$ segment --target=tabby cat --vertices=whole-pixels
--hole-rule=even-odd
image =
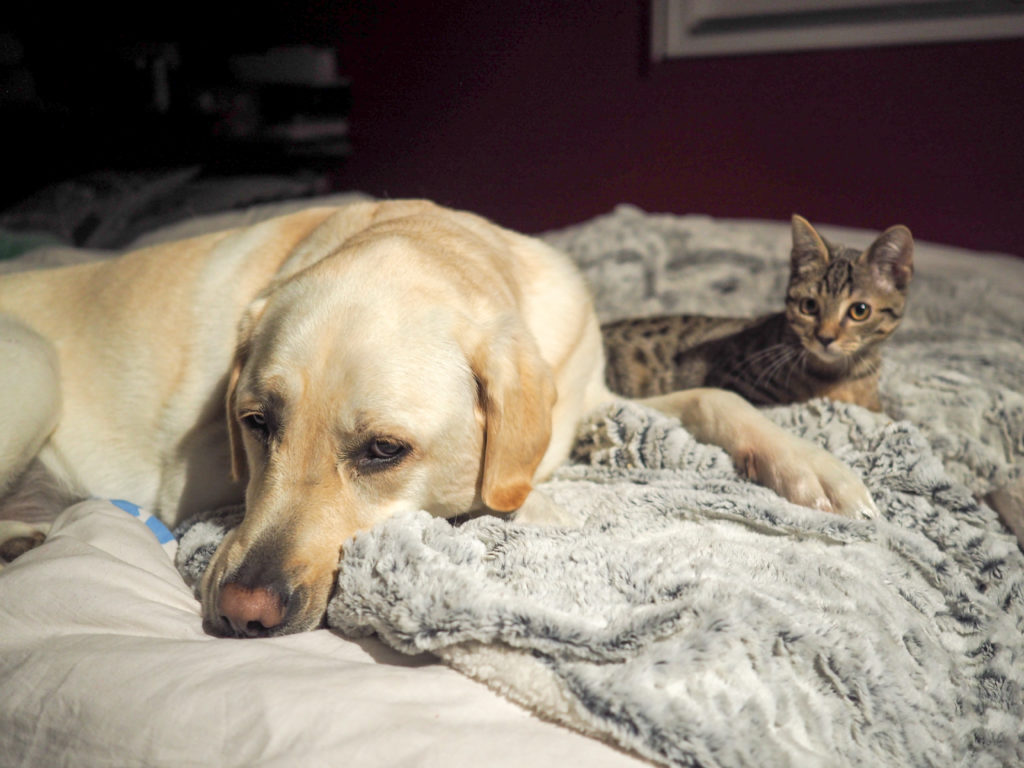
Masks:
[[[793,215],[790,277],[783,311],[753,319],[676,315],[621,320],[603,326],[607,385],[616,393],[630,397],[648,397],[695,386],[713,386],[733,390],[758,405],[785,404],[821,396],[851,402],[880,412],[878,389],[881,344],[897,328],[903,315],[908,288],[913,272],[913,239],[905,226],[894,226],[883,232],[865,252],[829,243],[802,217]]]

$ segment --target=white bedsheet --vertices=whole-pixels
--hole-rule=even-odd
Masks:
[[[27,553],[0,574],[0,766],[317,766],[560,766],[625,767],[645,764],[603,744],[537,718],[430,657],[404,657],[375,641],[352,642],[325,630],[272,639],[236,640],[211,638],[202,632],[198,605],[154,535],[144,524],[104,500],[78,503],[60,517],[46,546]]]

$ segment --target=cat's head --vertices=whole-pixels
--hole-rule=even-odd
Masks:
[[[864,252],[829,243],[802,217],[794,215],[792,221],[791,271],[786,302],[786,315],[791,327],[814,358],[828,366],[840,365],[866,351],[889,336],[897,327],[904,313],[908,286],[913,274],[913,240],[910,230],[901,225],[888,228]]]

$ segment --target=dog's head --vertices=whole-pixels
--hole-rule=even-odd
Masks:
[[[548,446],[554,390],[551,374],[518,312],[515,281],[500,247],[429,215],[399,218],[365,227],[327,255],[283,277],[249,307],[241,325],[238,348],[228,382],[227,414],[235,473],[247,478],[246,513],[242,524],[226,538],[212,560],[202,584],[204,620],[209,632],[242,636],[280,634],[314,628],[322,621],[345,540],[401,510],[422,509],[446,517],[479,508],[511,512],[530,494],[532,477]]]

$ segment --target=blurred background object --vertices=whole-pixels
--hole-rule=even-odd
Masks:
[[[208,173],[312,173],[331,189],[356,189],[382,197],[421,196],[479,212],[511,227],[532,233],[577,222],[627,202],[648,210],[787,220],[794,210],[820,222],[877,229],[902,220],[922,239],[1019,253],[1024,239],[1024,152],[1020,148],[1024,111],[1024,45],[1019,2],[896,2],[861,0],[823,5],[897,14],[992,7],[1002,37],[985,37],[953,19],[954,35],[894,37],[892,30],[919,24],[921,18],[874,24],[877,39],[863,40],[865,25],[834,14],[822,23],[817,0],[786,0],[769,7],[797,6],[795,20],[830,46],[788,44],[778,19],[765,19],[760,0],[705,3],[684,0],[477,2],[274,0],[259,8],[186,1],[171,8],[102,15],[83,8],[67,10],[58,26],[27,11],[13,12],[5,49],[22,51],[19,65],[4,64],[5,78],[18,69],[23,84],[0,97],[6,135],[18,164],[3,191],[5,205],[54,180],[93,170],[198,164]],[[703,19],[703,40],[759,25],[758,38],[781,41],[770,50],[745,48],[681,57],[652,53],[667,10],[688,7],[718,15]]]

